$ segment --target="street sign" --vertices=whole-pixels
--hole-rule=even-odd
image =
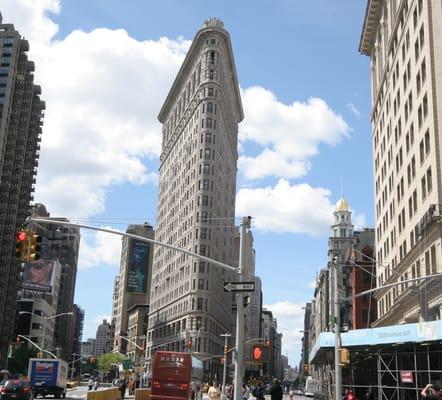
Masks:
[[[247,282],[225,282],[224,285],[224,292],[233,292],[231,293],[240,292],[254,292],[255,290],[255,282],[253,281],[249,281]]]
[[[123,369],[126,370],[132,369],[132,361],[129,357],[128,359],[123,359],[122,361]]]

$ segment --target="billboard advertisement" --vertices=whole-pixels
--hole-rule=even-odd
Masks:
[[[127,274],[127,293],[143,294],[147,293],[148,275],[150,256],[150,245],[151,244],[134,239],[131,242],[129,252]]]
[[[50,260],[40,259],[40,260],[29,262],[24,262],[24,269],[22,277],[22,288],[28,290],[42,292],[52,292],[52,288],[54,284],[56,273],[55,274],[56,263],[54,260]]]

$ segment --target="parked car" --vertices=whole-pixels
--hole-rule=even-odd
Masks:
[[[0,400],[33,400],[32,386],[27,382],[28,381],[15,379],[13,380],[8,380],[1,386],[0,393]]]

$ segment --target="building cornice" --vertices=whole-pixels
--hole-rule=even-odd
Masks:
[[[379,22],[379,16],[383,0],[368,0],[361,36],[359,47],[359,52],[364,55],[370,56],[372,47],[374,42],[377,29]]]
[[[232,79],[233,89],[235,93],[236,105],[235,109],[238,110],[238,119],[237,123],[242,122],[244,115],[239,89],[239,85],[236,72],[232,47],[229,34],[226,30],[219,26],[205,26],[198,31],[195,37],[179,71],[169,92],[157,118],[161,123],[165,123],[168,115],[174,103],[174,101],[179,95],[190,69],[194,66],[192,62],[198,56],[197,52],[198,52],[203,42],[203,38],[207,33],[214,32],[221,34],[224,38],[228,55],[228,64]]]

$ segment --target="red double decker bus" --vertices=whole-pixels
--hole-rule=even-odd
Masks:
[[[198,400],[202,399],[202,387],[203,365],[201,361],[189,353],[164,351],[157,351],[154,355],[152,366],[151,397],[152,400]]]

